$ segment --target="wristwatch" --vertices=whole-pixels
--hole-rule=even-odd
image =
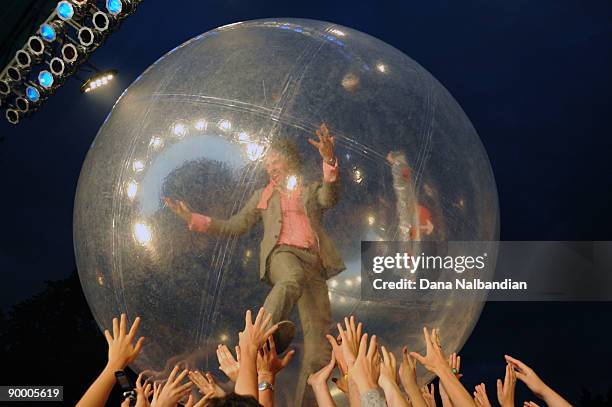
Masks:
[[[274,386],[270,383],[266,381],[263,381],[258,384],[258,390],[260,391],[264,391],[268,389],[274,391]]]

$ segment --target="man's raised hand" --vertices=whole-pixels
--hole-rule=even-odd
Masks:
[[[332,162],[335,157],[334,149],[335,143],[335,137],[330,135],[327,126],[323,122],[319,129],[315,131],[315,132],[319,140],[319,142],[309,138],[308,140],[310,144],[317,148],[322,158],[329,164],[333,164]]]

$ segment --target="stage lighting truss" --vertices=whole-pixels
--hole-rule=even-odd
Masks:
[[[13,58],[0,72],[0,105],[5,111],[5,117],[11,124],[18,124],[23,117],[32,113],[69,78],[74,78],[82,82],[81,91],[87,93],[104,86],[116,76],[117,70],[101,71],[89,63],[88,59],[95,50],[102,45],[107,37],[119,28],[123,19],[134,13],[142,0],[60,0],[48,18],[39,26]],[[85,81],[77,76],[79,69],[86,71],[85,65],[89,66],[89,71],[95,74]]]

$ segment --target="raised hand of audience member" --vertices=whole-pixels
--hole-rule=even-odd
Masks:
[[[161,388],[155,403],[152,407],[175,407],[181,399],[188,396],[191,390],[193,384],[190,381],[184,384],[180,384],[188,375],[189,371],[186,369],[179,373],[179,366],[175,366],[175,367],[170,374],[167,380]]]
[[[516,381],[516,377],[515,372],[512,365],[510,363],[506,364],[504,381],[497,379],[497,395],[498,401],[502,407],[514,407],[514,400]]]
[[[523,407],[540,407],[539,405],[532,401],[525,401]]]
[[[149,407],[150,405],[149,398],[153,391],[151,383],[143,383],[143,373],[140,373],[136,381],[135,385],[135,389],[137,396],[135,407]]]
[[[154,382],[153,385],[153,394],[151,402],[151,407],[156,407],[157,403],[158,398],[159,400],[159,395],[163,386],[163,383],[159,382]]]
[[[372,335],[368,346],[368,333],[362,335],[358,350],[357,356],[353,364],[349,363],[349,376],[355,383],[359,392],[362,396],[368,391],[377,389],[377,385],[380,374],[380,365],[381,359],[378,350],[376,335]],[[343,335],[343,349],[345,339]]]
[[[516,371],[516,377],[527,385],[527,386],[533,393],[544,401],[550,407],[569,407],[572,405],[564,399],[564,398],[543,382],[531,368],[521,361],[505,354],[505,358],[508,363],[512,364]]]
[[[436,407],[435,394],[435,390],[434,383],[431,383],[429,387],[426,385],[421,387],[421,393],[428,407]]]
[[[362,335],[361,334],[363,327],[362,323],[356,324],[354,316],[344,318],[345,328],[339,323],[337,324],[340,340],[340,349],[337,354],[342,355],[340,356],[347,369],[345,373],[341,371],[342,377],[333,382],[341,389],[345,389],[349,397],[349,402],[351,406],[359,406],[361,402],[361,397],[354,380],[349,379],[348,372],[355,362],[359,348]],[[334,349],[333,343],[332,348]]]
[[[318,407],[328,407],[335,406],[335,402],[334,402],[328,387],[328,381],[336,363],[335,352],[332,351],[330,362],[318,371],[309,375],[307,382],[312,388],[315,395]]]
[[[191,382],[196,385],[202,395],[213,393],[213,397],[222,397],[226,395],[226,393],[216,382],[213,376],[208,372],[204,375],[199,371],[190,371],[188,375]]]
[[[477,407],[492,407],[487,394],[486,392],[486,388],[484,383],[475,386],[474,396],[474,400]]]
[[[206,394],[196,403],[195,404],[194,398],[192,394],[190,394],[188,399],[185,405],[185,407],[203,407],[208,406],[211,399],[216,397],[213,392],[209,392],[211,393]]]
[[[240,364],[240,347],[238,346],[235,347],[236,355],[236,359],[232,354],[226,345],[219,345],[216,351],[220,370],[224,372],[229,379],[233,382],[236,382],[239,370]]]
[[[380,365],[380,373],[378,381],[379,386],[383,389],[388,407],[407,407],[407,403],[402,394],[398,384],[397,369],[397,362],[393,353],[388,351],[384,346],[381,347],[382,357],[382,362]]]
[[[281,359],[277,353],[273,336],[269,336],[267,343],[263,345],[258,354],[257,365],[257,372],[259,378],[273,383],[278,372],[287,366],[295,354],[295,350],[289,350],[282,359]]]
[[[448,359],[448,363],[451,368],[453,373],[456,375],[457,379],[459,379],[463,376],[460,374],[461,358],[455,352],[450,355]],[[443,406],[444,407],[453,407],[452,403],[442,383],[440,383],[439,387],[439,391]]]
[[[287,366],[296,352],[293,350],[289,350],[281,360],[277,353],[273,336],[270,336],[265,344],[260,349],[257,356],[257,377],[258,383],[266,383],[272,385],[272,388],[269,387],[263,390],[259,390],[259,402],[265,407],[273,405],[274,399],[274,394],[273,387],[275,383],[275,379],[278,372]]]
[[[340,353],[341,372],[344,368],[346,373],[355,362],[362,337],[361,332],[363,327],[362,323],[355,325],[355,319],[352,315],[350,318],[344,317],[345,326],[344,329],[340,323],[337,324],[338,331],[341,339]],[[334,346],[333,341],[330,341],[333,350],[337,352],[337,346]]]
[[[128,364],[134,361],[142,349],[144,337],[139,338],[135,344],[133,343],[140,324],[140,317],[136,317],[128,333],[127,330],[127,318],[125,314],[121,314],[120,322],[115,317],[113,320],[113,335],[107,330],[103,331],[109,347],[108,352],[108,365],[115,371],[123,370]]]
[[[257,354],[259,350],[270,336],[276,331],[277,325],[270,326],[271,316],[262,308],[261,307],[253,323],[251,310],[246,310],[245,321],[245,328],[239,335],[239,342],[241,358],[240,366],[235,388],[236,393],[242,395],[249,395],[258,400],[257,363]]]
[[[399,370],[399,374],[400,380],[410,400],[413,407],[427,407],[427,404],[418,386],[416,376],[416,363],[408,351],[408,347],[404,347],[402,351],[403,358]]]
[[[122,370],[130,363],[135,360],[142,348],[144,339],[143,337],[139,338],[136,344],[133,343],[140,324],[140,318],[137,317],[128,332],[127,327],[127,318],[125,314],[122,314],[119,321],[116,317],[112,320],[113,329],[113,335],[106,329],[104,334],[108,344],[108,360],[107,364],[101,373],[79,401],[76,406],[81,407],[98,406],[105,405],[116,381],[115,372]]]
[[[409,353],[426,368],[437,375],[444,386],[450,400],[454,407],[472,407],[475,405],[471,396],[459,381],[449,365],[444,355],[440,341],[439,333],[439,329],[433,329],[431,335],[425,326],[423,330],[426,346],[426,355],[423,356],[415,352]]]

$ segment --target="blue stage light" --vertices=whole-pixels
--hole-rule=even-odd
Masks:
[[[121,13],[123,6],[122,1],[120,0],[106,0],[106,7],[108,11],[111,15],[117,15]]]
[[[53,85],[54,79],[52,74],[48,71],[44,70],[39,73],[38,78],[39,84],[45,88],[49,88]]]
[[[57,6],[56,11],[59,16],[62,20],[67,20],[71,19],[74,15],[74,9],[71,3],[67,1],[61,1]]]
[[[57,35],[55,30],[54,27],[49,24],[43,24],[40,28],[40,33],[42,38],[47,41],[50,42],[54,41],[56,39]]]
[[[26,95],[28,99],[32,102],[38,102],[40,99],[40,92],[36,88],[32,86],[28,86],[26,89]]]

